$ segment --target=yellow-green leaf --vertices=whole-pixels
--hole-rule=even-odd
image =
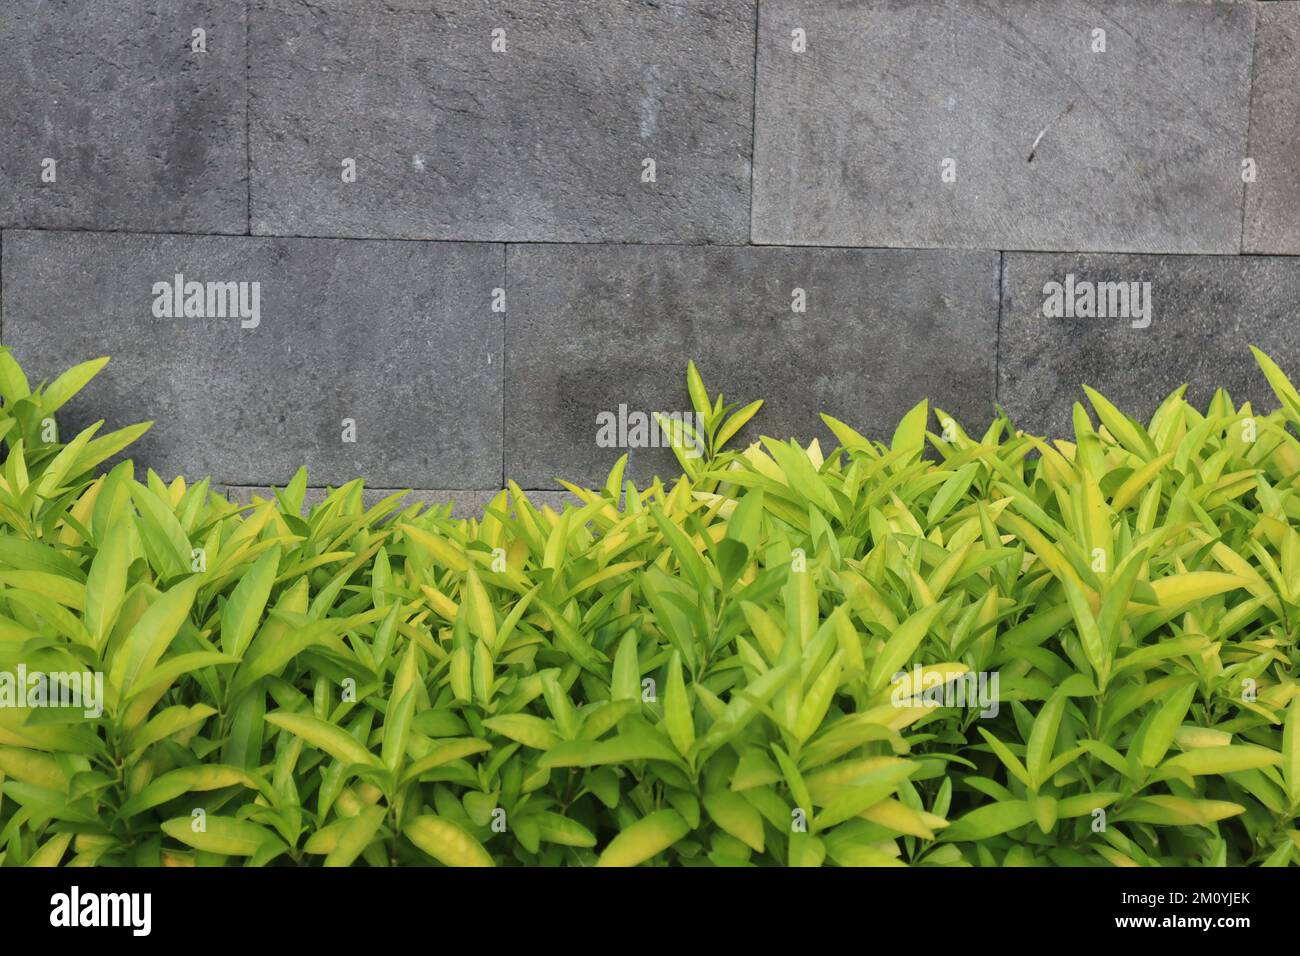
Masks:
[[[161,823],[163,831],[174,839],[197,850],[229,856],[252,857],[265,846],[279,844],[278,838],[269,830],[251,821],[207,814],[202,817],[179,817]]]
[[[434,815],[424,815],[415,818],[408,823],[403,832],[414,845],[448,867],[491,867],[495,865],[492,858],[478,841],[460,825],[448,819]]]
[[[667,684],[664,695],[664,719],[667,732],[671,741],[683,757],[688,756],[695,739],[695,730],[690,702],[684,682],[681,654],[675,651],[669,660]]]
[[[630,825],[615,837],[601,854],[596,865],[600,867],[629,867],[636,866],[662,852],[687,835],[690,829],[683,818],[674,810],[658,810]]]
[[[346,764],[362,764],[377,767],[382,766],[378,758],[350,734],[341,728],[310,715],[283,712],[265,716],[266,722],[291,733]]]

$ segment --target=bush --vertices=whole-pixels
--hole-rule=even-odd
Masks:
[[[1049,444],[998,420],[978,439],[923,403],[906,416],[886,446],[826,417],[840,447],[833,452],[767,439],[738,453],[725,444],[757,410],[711,401],[692,365],[689,394],[706,421],[705,457],[680,456],[685,476],[637,490],[616,466],[602,489],[570,488],[582,504],[538,510],[513,483],[474,521],[389,498],[367,509],[355,481],[303,514],[304,472],[269,500],[238,508],[200,482],[137,480],[130,462],[93,474],[145,426],[94,438],[98,425],[60,446],[50,418],[104,363],[86,363],[34,393],[8,352],[0,352],[1,433],[7,446],[0,500],[0,846],[5,865],[417,864],[942,865],[1287,865],[1300,857],[1300,713],[1295,678],[1300,600],[1299,395],[1269,358],[1256,354],[1283,407],[1264,416],[1217,393],[1203,414],[1174,392],[1144,428],[1089,390],[1098,426],[1076,405],[1074,441]]]

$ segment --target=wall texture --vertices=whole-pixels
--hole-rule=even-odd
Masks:
[[[619,409],[684,411],[687,359],[732,400],[768,399],[754,432],[816,437],[823,410],[881,436],[923,396],[976,429],[1002,404],[1022,427],[1063,434],[1084,382],[1141,415],[1183,381],[1199,401],[1217,384],[1266,407],[1270,395],[1246,348],[1255,343],[1300,374],[1300,3],[1160,0],[563,0],[8,0],[0,10],[0,338],[37,379],[101,353],[114,358],[66,422],[157,420],[135,457],[163,474],[209,475],[245,496],[307,464],[314,486],[361,476],[377,488],[418,488],[474,505],[510,477],[529,489],[555,489],[554,477],[598,482],[623,450],[597,444],[597,415]],[[668,451],[632,449],[632,477],[673,469]]]

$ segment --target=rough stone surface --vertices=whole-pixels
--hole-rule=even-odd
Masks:
[[[1250,121],[1249,153],[1257,163],[1256,180],[1246,186],[1244,250],[1257,253],[1300,254],[1300,2],[1276,2],[1260,5],[1256,33]]]
[[[736,444],[767,434],[831,440],[816,414],[827,411],[882,439],[922,396],[977,429],[999,398],[1025,427],[1065,433],[1080,381],[1095,384],[1141,415],[1183,380],[1201,403],[1219,383],[1266,406],[1273,401],[1245,346],[1260,344],[1300,378],[1300,0],[1260,3],[1217,0],[503,0],[0,0],[0,337],[39,380],[96,354],[115,360],[60,423],[158,421],[133,452],[140,464],[238,487],[284,482],[305,462],[319,487],[360,476],[380,489],[410,487],[478,509],[507,476],[529,489],[555,489],[554,478],[599,484],[624,448],[597,445],[597,413],[689,412],[683,372],[690,357],[733,402],[763,396],[769,404]],[[1135,330],[1128,319],[1045,319],[1042,286],[1072,270],[1082,279],[1153,282],[1153,325]],[[236,318],[154,319],[152,287],[179,272],[194,280],[262,283],[261,326],[242,330]],[[668,449],[632,448],[629,475],[639,482],[680,470]],[[44,158],[58,160],[56,184],[39,181]],[[342,443],[343,418],[356,420],[357,443]],[[507,289],[506,314],[490,311],[496,289]],[[791,311],[793,289],[806,292],[807,312]],[[656,182],[642,182],[643,159],[656,160]],[[194,29],[205,30],[206,53],[190,49]],[[1243,184],[1245,158],[1255,160],[1257,180]],[[956,182],[941,180],[947,158],[956,160]],[[356,183],[341,176],[347,158],[357,161]]]
[[[503,284],[503,248],[489,245],[6,231],[3,237],[3,338],[35,382],[58,373],[76,362],[107,353],[113,361],[70,407],[63,433],[103,416],[112,428],[144,419],[158,422],[134,449],[135,460],[165,475],[210,476],[217,482],[235,484],[283,483],[304,463],[314,481],[336,484],[361,475],[376,486],[499,486],[501,479],[501,317],[490,312],[491,290]],[[243,329],[239,318],[154,318],[154,286],[180,273],[190,282],[260,282],[260,325]],[[343,443],[343,419],[356,421],[356,443]]]
[[[887,437],[906,410],[927,395],[970,428],[991,418],[997,314],[998,255],[980,252],[550,245],[508,247],[509,302],[506,366],[506,472],[527,487],[552,487],[553,478],[600,483],[624,449],[597,446],[597,415],[627,405],[629,411],[690,413],[684,378],[688,360],[695,360],[711,393],[742,403],[761,397],[768,402],[740,441],[759,435],[830,439],[817,414],[824,411],[874,436]],[[638,480],[681,473],[670,449],[630,449],[628,476]],[[793,313],[793,289],[805,290],[806,313]]]
[[[241,233],[247,230],[245,6],[228,0],[41,0],[13,0],[0,4],[0,225],[54,228]],[[42,162],[54,158],[56,182],[42,182]],[[205,30],[206,53],[191,49],[193,30]]]
[[[1055,438],[1072,436],[1071,411],[1075,400],[1087,402],[1080,385],[1093,386],[1125,412],[1146,422],[1169,392],[1189,381],[1188,399],[1203,408],[1217,386],[1226,388],[1236,403],[1248,400],[1261,412],[1278,405],[1248,347],[1254,345],[1269,353],[1292,377],[1300,381],[1300,259],[1269,257],[1219,257],[1010,254],[1004,257],[1003,304],[1000,338],[999,399],[1018,427]],[[1149,328],[1133,328],[1133,318],[1047,318],[1043,316],[1044,286],[1050,282],[1064,283],[1070,273],[1080,282],[1149,282],[1152,305]]]
[[[743,241],[748,236],[755,0],[534,0],[526,5],[503,0],[420,0],[362,4],[352,0],[254,0],[252,23],[252,220],[254,233],[485,240]],[[342,161],[356,159],[357,182],[343,183]],[[656,182],[642,183],[642,162],[654,158]],[[504,30],[505,52],[492,52],[495,29]]]
[[[498,492],[491,490],[411,490],[402,503],[402,508],[417,503],[431,507],[451,503],[453,518],[481,518],[486,507]],[[582,503],[568,492],[540,491],[527,491],[528,500],[537,508],[548,507],[560,512],[566,504],[577,506]],[[270,487],[226,486],[223,490],[229,500],[239,504],[250,504],[255,497],[270,500],[274,499],[274,492]],[[370,507],[401,489],[379,489],[366,487],[361,494],[365,507]],[[324,501],[329,488],[314,487],[307,489],[304,499],[304,511]]]
[[[755,138],[753,236],[756,242],[840,245],[980,247],[1029,250],[1234,253],[1239,252],[1254,3],[1123,1],[1099,5],[1083,0],[1043,3],[1021,0],[903,2],[892,0],[822,3],[811,0],[763,0],[760,16]],[[794,29],[807,31],[807,51],[791,52]],[[956,182],[941,181],[943,160],[956,160]],[[1106,52],[1092,53],[1093,29],[1105,30]]]

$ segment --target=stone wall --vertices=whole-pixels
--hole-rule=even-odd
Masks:
[[[596,416],[620,408],[685,412],[687,359],[732,400],[768,400],[750,435],[823,436],[817,413],[828,412],[880,438],[923,396],[975,430],[1002,404],[1020,426],[1062,435],[1085,382],[1140,415],[1184,381],[1199,402],[1218,384],[1267,408],[1271,396],[1247,349],[1254,343],[1300,374],[1300,2],[1198,2],[1194,0],[640,0],[13,0],[0,10],[0,338],[36,379],[102,353],[114,359],[64,423],[157,421],[134,457],[164,475],[207,475],[242,492],[286,480],[303,463],[319,487],[362,475],[375,488],[414,488],[475,503],[510,477],[527,489],[555,489],[554,477],[597,483],[624,449],[598,446]],[[630,469],[638,480],[674,468],[667,451],[633,449]]]

